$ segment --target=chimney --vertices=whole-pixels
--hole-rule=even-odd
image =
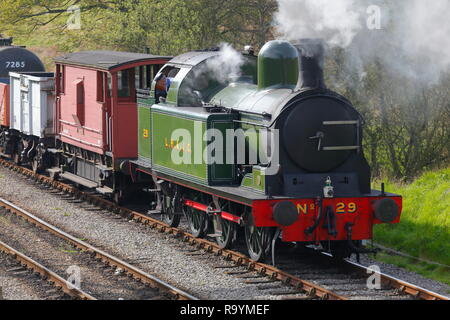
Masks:
[[[3,37],[0,33],[0,46],[11,46],[13,41],[13,38],[12,37],[8,38],[3,38]]]
[[[326,89],[323,70],[324,66],[324,41],[321,39],[302,39],[293,44],[299,52],[299,64],[300,71],[298,83],[296,88],[297,90],[312,89]]]

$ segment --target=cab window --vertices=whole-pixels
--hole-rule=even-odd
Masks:
[[[163,66],[164,65],[148,65],[146,66],[136,67],[135,70],[135,87],[138,89],[149,89],[151,86],[151,84],[156,75]]]
[[[130,70],[123,70],[125,71],[120,71],[118,74],[118,96],[122,98],[130,97],[131,95],[131,88],[130,81],[131,77],[130,74]]]

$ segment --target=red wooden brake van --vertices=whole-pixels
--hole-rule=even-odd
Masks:
[[[3,127],[8,128],[10,119],[9,120],[10,115],[9,114],[10,110],[9,103],[10,105],[9,89],[9,85],[6,83],[0,82],[0,128],[3,128]],[[0,130],[1,133],[1,129]]]
[[[110,193],[117,183],[116,171],[121,160],[138,158],[138,144],[137,129],[138,123],[136,97],[136,89],[142,89],[149,88],[153,78],[164,64],[169,61],[171,57],[166,57],[135,53],[103,51],[87,51],[67,54],[56,59],[56,132],[64,150],[60,165],[64,169],[60,176],[86,186]]]

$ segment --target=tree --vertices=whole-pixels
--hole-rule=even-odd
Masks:
[[[153,52],[160,54],[175,54],[187,50],[206,48],[216,46],[222,42],[229,42],[240,48],[247,44],[252,44],[260,48],[272,35],[272,17],[277,5],[276,0],[250,0],[246,1],[234,0],[111,0],[94,1],[90,0],[56,0],[50,1],[36,0],[4,0],[0,5],[1,12],[0,25],[10,34],[27,36],[32,32],[36,34],[45,34],[45,38],[54,42],[63,51],[79,48],[107,48],[125,50],[141,51],[150,46]],[[71,14],[67,9],[74,5],[81,11],[82,25],[81,30],[67,30],[67,22]]]
[[[222,42],[229,42],[239,49],[250,43],[258,49],[274,36],[273,16],[279,3],[275,0],[76,0],[1,0],[0,5],[0,30],[6,35],[18,37],[16,43],[41,48],[51,48],[52,56],[65,52],[96,49],[145,52],[148,47],[153,54],[166,55],[176,55],[187,51],[218,46]],[[377,60],[363,62],[358,70],[348,68],[349,51],[335,48],[329,50],[325,73],[329,86],[351,100],[365,119],[364,134],[364,149],[375,176],[386,174],[398,178],[412,179],[423,170],[449,164],[450,154],[450,104],[450,78],[448,74],[438,83],[431,85],[418,82],[395,74]],[[67,11],[71,5],[77,5],[81,13],[81,28],[72,30],[66,27],[72,13]],[[385,5],[394,6],[390,1]],[[48,66],[52,65],[50,56]],[[419,65],[426,65],[419,60]]]
[[[11,26],[26,21],[34,31],[37,27],[49,25],[54,22],[63,15],[67,13],[68,8],[71,6],[78,6],[81,12],[88,12],[96,9],[111,10],[115,8],[121,8],[122,1],[116,0],[75,0],[71,1],[63,0],[3,0],[0,4],[0,10],[2,14],[0,17],[0,25],[7,26]]]
[[[346,68],[346,58],[348,54],[344,50],[336,49],[331,51],[326,65],[328,78],[327,83],[335,90],[347,97],[354,105],[362,115],[365,120],[364,131],[364,148],[374,176],[386,175],[399,179],[411,180],[425,170],[448,165],[450,157],[450,102],[450,75],[444,76],[440,82],[432,84],[426,83],[393,73],[377,60],[365,65],[359,70]]]
[[[278,5],[276,0],[251,0],[243,1],[235,0],[233,1],[227,1],[228,5],[225,11],[229,14],[219,20],[221,24],[222,35],[230,34],[230,42],[237,43],[243,45],[248,44],[252,44],[260,48],[269,40],[274,39],[273,30],[273,17]]]

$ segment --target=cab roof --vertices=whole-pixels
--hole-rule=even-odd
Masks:
[[[54,59],[56,63],[67,65],[73,65],[108,71],[111,71],[115,69],[121,69],[128,65],[143,64],[157,60],[162,60],[169,61],[172,57],[138,53],[127,52],[107,51],[83,51],[81,52],[70,53]]]
[[[174,58],[170,61],[170,64],[177,65],[183,65],[189,67],[195,66],[214,56],[217,56],[221,53],[218,51],[194,51],[186,53],[185,53],[178,56]]]

